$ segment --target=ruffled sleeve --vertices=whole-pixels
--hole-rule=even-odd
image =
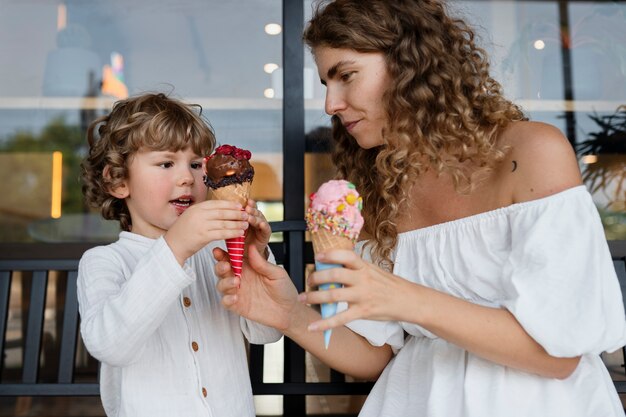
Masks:
[[[584,354],[598,354],[604,351],[614,351],[626,344],[626,322],[620,287],[597,210],[585,186],[579,186],[550,197],[522,204],[520,209],[510,212],[511,242],[511,253],[504,265],[504,298],[501,304],[512,313],[527,332],[552,355],[558,357],[572,357]]]
[[[364,337],[372,346],[381,346],[388,343],[395,354],[404,346],[404,331],[399,322],[366,320],[355,320],[346,324],[346,326],[356,333]],[[338,311],[346,309],[346,302],[338,303]]]

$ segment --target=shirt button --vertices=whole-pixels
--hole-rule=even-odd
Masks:
[[[183,303],[185,307],[190,307],[191,305],[191,299],[188,297],[184,297],[183,299]]]
[[[207,397],[207,392],[206,388],[203,387],[202,390],[202,395],[205,397]]]
[[[194,340],[191,345],[193,350],[196,351],[198,351],[199,347],[197,343]]]

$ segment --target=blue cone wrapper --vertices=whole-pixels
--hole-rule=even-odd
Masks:
[[[321,306],[321,315],[324,319],[332,316],[336,314],[337,310],[337,303],[322,303]],[[342,267],[342,265],[336,264],[331,264],[315,261],[315,267],[317,271],[329,269]],[[343,286],[341,284],[333,283],[327,283],[319,286],[319,290],[327,290],[333,288],[338,288]],[[325,347],[327,350],[332,332],[332,328],[324,331],[324,337]]]

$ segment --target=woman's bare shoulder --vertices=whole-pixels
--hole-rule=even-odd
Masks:
[[[518,202],[528,201],[548,196],[578,185],[582,183],[579,167],[573,148],[567,139],[560,130],[549,124],[538,122],[514,122],[503,131],[499,139],[500,144],[507,149],[506,157],[502,166],[510,169],[503,169],[504,179],[508,184],[512,194],[512,202]]]

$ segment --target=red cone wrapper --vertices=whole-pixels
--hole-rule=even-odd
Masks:
[[[234,238],[226,239],[226,245],[230,260],[231,267],[234,273],[238,277],[240,277],[242,272],[244,249],[245,236],[246,235]]]

